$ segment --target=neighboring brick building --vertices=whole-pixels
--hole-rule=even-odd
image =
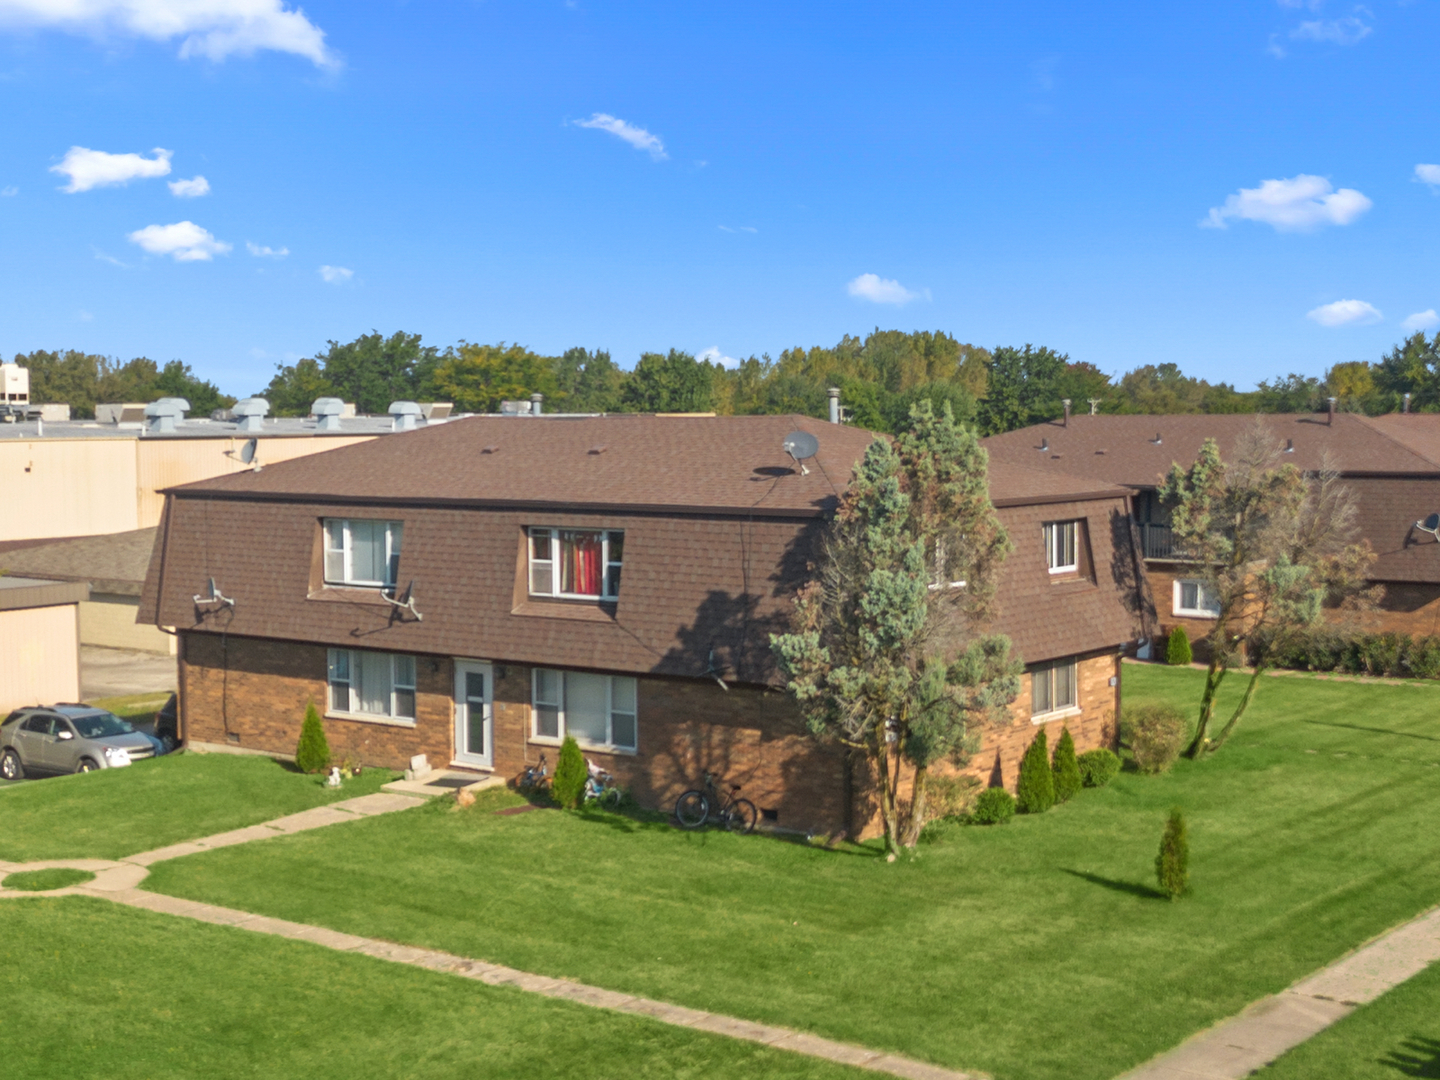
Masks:
[[[869,797],[841,752],[808,737],[771,659],[767,634],[783,628],[821,529],[872,434],[801,417],[611,417],[479,417],[170,490],[142,599],[142,619],[179,628],[182,736],[187,740],[289,755],[308,702],[320,707],[334,757],[402,768],[418,752],[435,764],[516,775],[570,731],[645,804],[664,807],[708,769],[737,784],[780,827],[869,832]],[[1139,563],[1124,489],[1002,464],[991,470],[991,496],[1017,547],[1003,567],[996,630],[1007,633],[1031,669],[1009,724],[988,733],[970,771],[1013,788],[1018,761],[1038,725],[1068,723],[1081,749],[1113,743],[1121,648],[1136,634]],[[795,428],[814,433],[821,448],[801,471],[781,448]]]
[[[1341,413],[1260,415],[1283,457],[1308,473],[1328,468],[1338,471],[1352,489],[1358,505],[1359,534],[1377,554],[1370,581],[1385,586],[1379,610],[1366,618],[1367,628],[1423,634],[1440,633],[1440,540],[1415,526],[1440,508],[1440,414],[1392,414],[1376,417]],[[1183,625],[1192,641],[1204,636],[1214,625],[1200,575],[1172,550],[1168,513],[1155,493],[1173,462],[1189,467],[1206,438],[1214,437],[1227,461],[1239,438],[1258,421],[1254,415],[1079,415],[998,435],[983,441],[995,461],[1123,485],[1131,491],[1156,620],[1141,636],[1161,641],[1175,625]]]

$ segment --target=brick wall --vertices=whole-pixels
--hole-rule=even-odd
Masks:
[[[587,751],[587,757],[614,773],[642,805],[668,809],[682,791],[698,784],[706,770],[735,785],[780,827],[836,833],[858,830],[866,836],[879,832],[873,799],[864,789],[852,794],[846,781],[847,758],[838,748],[817,744],[806,732],[790,697],[778,691],[736,686],[724,691],[712,681],[653,677],[638,680],[639,754]],[[186,739],[292,755],[308,702],[325,712],[327,649],[313,645],[185,632],[181,675]],[[447,657],[417,656],[417,718],[414,727],[327,717],[323,721],[333,756],[396,769],[406,768],[411,756],[423,752],[436,767],[450,763],[453,746],[453,661]],[[531,740],[531,668],[525,664],[494,665],[494,773],[513,778],[545,753],[553,770],[558,748]],[[1113,745],[1119,688],[1108,683],[1119,674],[1118,657],[1110,651],[1078,661],[1079,713],[1047,722],[1052,746],[1062,726],[1069,726],[1079,751]],[[1019,761],[1036,732],[1030,717],[1030,679],[1027,673],[1007,724],[988,733],[965,773],[1014,790]]]
[[[1440,584],[1422,583],[1387,583],[1378,610],[1365,615],[1360,621],[1366,631],[1381,632],[1385,631],[1407,633],[1414,635],[1430,635],[1440,633]]]

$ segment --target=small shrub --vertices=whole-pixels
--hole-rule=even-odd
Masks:
[[[1066,726],[1057,742],[1052,761],[1052,770],[1054,781],[1054,793],[1056,802],[1062,803],[1067,801],[1079,792],[1082,786],[1082,779],[1079,768],[1073,739]]]
[[[1167,704],[1152,704],[1134,707],[1124,712],[1122,720],[1122,732],[1139,771],[1156,774],[1166,772],[1178,758],[1189,735],[1189,726],[1185,719],[1174,707]]]
[[[1155,863],[1158,882],[1161,890],[1173,901],[1188,892],[1188,831],[1181,809],[1175,806],[1171,811],[1163,834],[1159,853]]]
[[[1419,678],[1434,679],[1440,676],[1440,639],[1433,636],[1424,636],[1412,641],[1404,659],[1404,667],[1411,676]]]
[[[1171,632],[1168,639],[1166,660],[1170,666],[1182,666],[1189,665],[1193,659],[1192,648],[1186,632],[1183,626],[1176,626]]]
[[[976,799],[969,819],[974,823],[983,825],[1002,824],[1008,823],[1013,817],[1016,811],[1016,799],[1002,787],[992,787],[982,791]]]
[[[307,707],[295,755],[296,766],[304,773],[319,773],[326,770],[330,763],[330,752],[320,716],[315,705],[312,701]]]
[[[562,808],[575,809],[582,800],[588,775],[588,770],[583,754],[573,737],[567,735],[559,754],[551,785],[551,796]]]
[[[1046,731],[1042,725],[1021,761],[1017,786],[1016,802],[1018,810],[1023,813],[1043,813],[1055,804],[1055,785],[1049,757]]]
[[[1121,759],[1110,750],[1102,748],[1086,752],[1078,757],[1077,763],[1084,787],[1100,788],[1108,785],[1121,770]]]
[[[973,776],[942,777],[931,775],[926,780],[927,817],[930,821],[963,817],[971,811],[981,787],[981,781]]]

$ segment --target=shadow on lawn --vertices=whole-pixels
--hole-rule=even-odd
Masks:
[[[1380,1063],[1396,1070],[1406,1076],[1421,1078],[1440,1078],[1440,1041],[1422,1036],[1414,1036],[1402,1043],[1399,1049],[1392,1050]]]
[[[1131,882],[1108,878],[1094,873],[1062,868],[1063,872],[1109,889],[1143,898],[1169,901],[1170,897],[1154,887],[1141,883]]]
[[[1412,738],[1427,741],[1440,742],[1440,738],[1411,732],[1398,731],[1348,723],[1310,719],[1305,719],[1303,723],[1342,728],[1371,733],[1382,734]]]

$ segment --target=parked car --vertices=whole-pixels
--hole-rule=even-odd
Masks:
[[[0,778],[13,781],[29,775],[87,772],[99,769],[120,767],[166,752],[160,739],[137,730],[127,721],[104,709],[76,704],[61,704],[51,707],[27,707],[12,712],[0,726]]]
[[[154,725],[154,735],[161,741],[163,748],[159,753],[167,753],[176,748],[179,742],[178,733],[178,703],[176,693],[171,693],[166,703],[156,715]]]

